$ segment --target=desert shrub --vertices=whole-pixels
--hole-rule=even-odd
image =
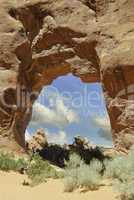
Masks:
[[[16,159],[14,155],[10,153],[2,153],[1,151],[0,156],[0,170],[5,171],[12,171],[10,170],[14,171],[18,171],[22,169],[20,168],[25,168],[25,167],[27,164],[25,160],[23,159]]]
[[[118,156],[111,161],[112,162],[108,162],[104,165],[106,165],[106,169],[105,176],[114,180],[115,181],[114,184],[116,188],[120,193],[121,195],[121,199],[124,200],[133,200],[134,198],[134,150],[131,150],[127,156]]]
[[[66,166],[64,174],[65,179],[64,177],[64,180],[65,192],[71,192],[77,188],[78,186],[79,188],[78,183],[78,171],[81,164],[84,164],[79,155],[78,155],[74,153],[72,154],[71,154],[68,162],[66,162]]]
[[[37,154],[35,154],[32,158],[32,159],[29,164],[28,166],[27,173],[29,179],[31,179],[31,186],[34,186],[46,181],[47,178],[57,178],[61,177],[61,173],[56,171],[49,163],[48,161],[41,160],[43,159]]]
[[[91,165],[88,165],[84,164],[80,165],[80,167],[78,171],[78,185],[80,185],[80,186],[85,188],[89,190],[96,190],[98,189],[100,185],[101,177],[102,177],[100,171],[101,173],[102,168],[102,164],[98,161],[97,160],[93,160],[90,164]]]
[[[49,163],[49,162],[42,160],[42,159],[38,154],[30,155],[29,159],[25,160],[24,158],[15,158],[14,154],[10,153],[2,153],[1,151],[0,156],[0,170],[9,172],[7,171],[23,172],[23,170],[25,171],[31,181],[31,186],[37,185],[41,183],[46,181],[46,178],[63,178],[64,173],[63,175],[62,171],[57,172]]]
[[[72,155],[71,156],[69,162],[66,164],[67,166],[65,170],[65,177],[64,181],[65,189],[66,192],[71,192],[76,189],[81,187],[89,190],[96,190],[100,186],[100,182],[101,178],[100,172],[102,169],[102,165],[99,161],[95,160],[94,160],[89,164],[91,165],[86,165],[81,159],[78,155],[74,154]]]
[[[83,159],[82,161],[81,157],[77,154],[74,153],[70,155],[69,160],[70,161],[66,162],[66,169],[78,169],[76,168],[80,167],[81,164],[84,164]]]
[[[71,170],[67,169],[66,170],[64,178],[64,188],[65,192],[71,192],[78,188],[78,174],[77,169],[69,169]]]

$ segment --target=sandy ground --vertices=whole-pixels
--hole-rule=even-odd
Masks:
[[[61,180],[48,180],[47,182],[33,188],[32,188],[28,186],[23,186],[22,184],[24,180],[27,180],[27,176],[21,175],[14,173],[9,172],[11,173],[0,172],[0,200],[116,200],[117,194],[113,191],[111,186],[105,186],[101,187],[98,191],[95,191],[83,193],[79,191],[76,191],[72,193],[64,193],[64,186]]]

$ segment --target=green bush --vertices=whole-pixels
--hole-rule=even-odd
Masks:
[[[66,168],[64,174],[64,180],[65,192],[71,192],[79,187],[78,184],[78,170],[81,164],[84,164],[80,157],[81,156],[76,155],[78,154],[72,153],[74,154],[71,154],[68,162],[66,162]]]
[[[83,188],[89,190],[94,190],[98,189],[100,185],[101,177],[100,173],[102,169],[102,165],[99,161],[95,160],[92,161],[90,165],[86,165],[80,158],[78,155],[74,154],[72,156],[71,154],[70,160],[67,164],[67,166],[65,170],[65,177],[64,181],[65,189],[66,192],[71,192],[76,189],[79,188]]]
[[[58,172],[46,161],[42,160],[42,158],[37,154],[34,155],[28,160],[23,159],[19,158],[17,160],[13,154],[9,153],[0,153],[0,170],[3,171],[12,171],[19,172],[23,169],[25,169],[25,171],[28,176],[28,177],[31,181],[31,186],[37,185],[41,183],[46,181],[46,178],[62,178],[63,176],[62,172]]]
[[[64,179],[64,189],[65,187],[64,191],[67,192],[72,192],[76,189],[78,188],[77,175],[76,178],[73,174],[73,172],[76,172],[72,170],[71,170],[70,174],[72,175],[67,177]]]
[[[100,173],[102,169],[102,165],[99,161],[95,160],[93,160],[90,165],[88,165],[82,164],[79,169],[78,172],[79,175],[78,182],[80,186],[85,188],[89,190],[97,190],[99,188],[101,179],[102,177]]]
[[[16,159],[14,155],[10,153],[0,153],[0,170],[5,171],[12,171],[10,170],[14,171],[18,171],[22,168],[26,168],[25,167],[27,164],[25,160],[23,159]]]
[[[35,154],[32,158],[32,159],[29,164],[28,166],[27,173],[28,176],[30,180],[31,179],[32,183],[31,181],[31,186],[34,186],[46,181],[47,178],[59,178],[61,177],[61,173],[56,171],[49,163],[49,162],[42,160],[42,158],[37,154]]]
[[[78,168],[81,164],[84,164],[83,160],[82,160],[78,154],[74,153],[70,155],[69,161],[65,163],[66,165],[66,169],[74,169]]]
[[[120,193],[121,195],[121,199],[124,200],[134,200],[134,150],[131,150],[127,156],[118,156],[111,161],[112,162],[108,162],[104,165],[106,165],[106,169],[105,176],[114,180],[115,181],[114,184],[116,188]]]

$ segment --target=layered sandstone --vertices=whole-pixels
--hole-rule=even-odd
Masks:
[[[134,2],[130,0],[45,0],[11,0],[1,0],[0,17],[0,112],[0,130],[1,140],[8,139],[7,145],[11,144],[15,145],[20,144],[24,149],[25,145],[25,130],[31,117],[32,110],[32,106],[43,86],[51,84],[53,80],[60,76],[70,73],[81,78],[82,81],[87,83],[96,82],[101,82],[103,87],[105,97],[112,128],[113,139],[117,149],[129,149],[134,142],[134,124],[133,120],[134,112],[133,104],[134,82],[134,47],[133,43],[134,39]]]

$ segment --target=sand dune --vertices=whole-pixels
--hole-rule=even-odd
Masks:
[[[33,188],[32,188],[28,186],[23,186],[22,184],[24,180],[27,180],[27,176],[21,175],[14,173],[10,173],[0,172],[0,200],[50,200],[116,200],[116,198],[117,194],[113,191],[111,186],[106,185],[108,186],[101,187],[99,191],[89,192],[83,193],[79,191],[76,191],[72,193],[64,193],[64,186],[61,180],[53,180],[51,179],[47,181],[47,182]]]

